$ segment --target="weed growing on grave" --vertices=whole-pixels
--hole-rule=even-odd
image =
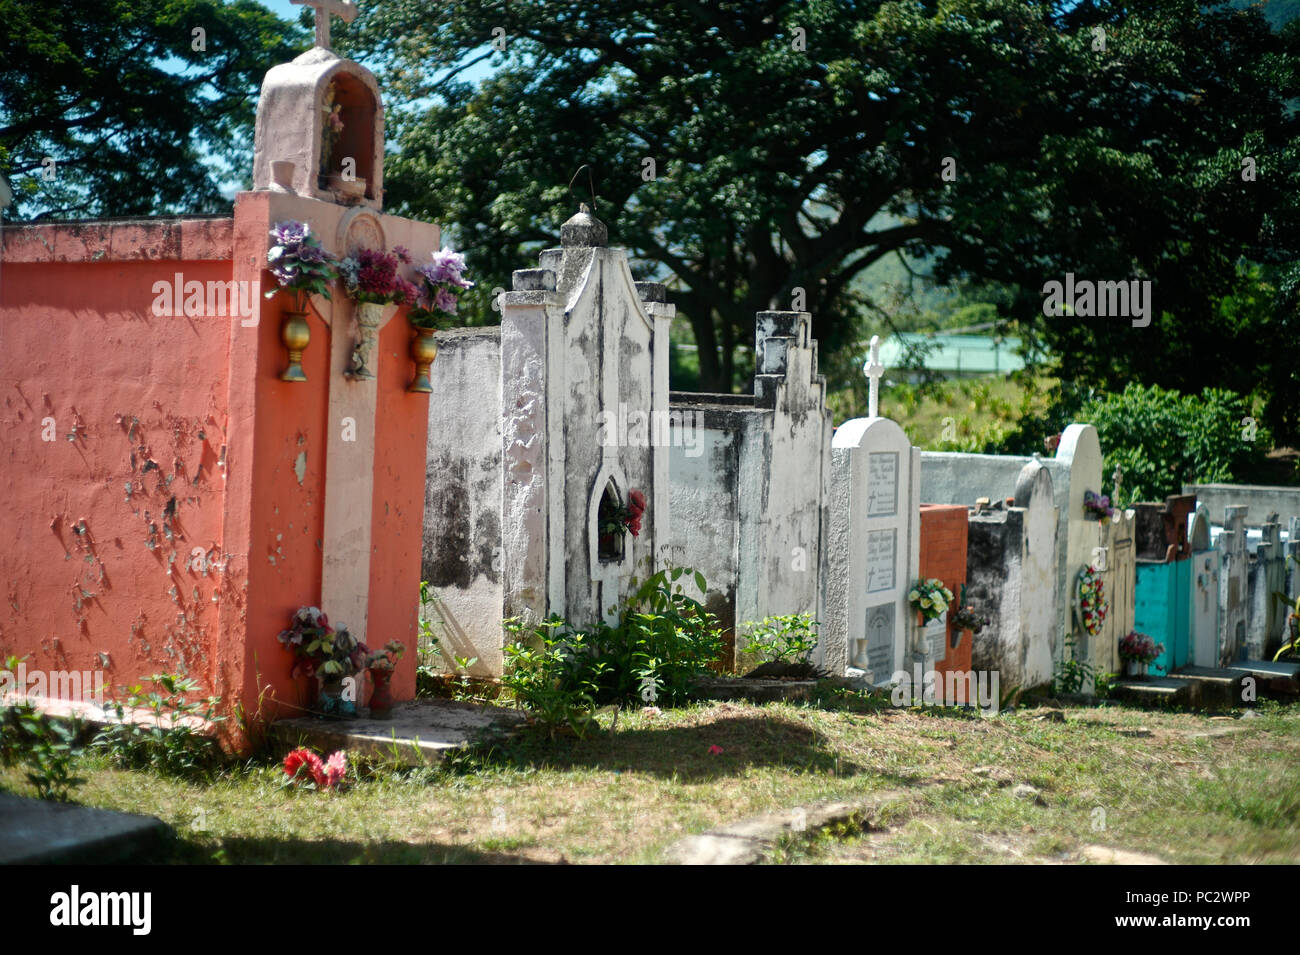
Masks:
[[[758,622],[747,622],[741,626],[747,630],[746,643],[743,652],[758,664],[766,663],[791,664],[807,662],[808,656],[817,644],[817,631],[818,623],[810,613],[793,615],[769,616]]]
[[[29,701],[0,711],[0,765],[7,766],[21,765],[29,782],[36,788],[39,798],[66,802],[73,787],[85,781],[73,775],[72,766],[84,750],[77,740],[81,729],[80,724],[44,717]]]
[[[1112,672],[1105,673],[1096,673],[1094,676],[1094,694],[1100,699],[1108,699],[1114,690],[1114,686],[1118,679],[1119,674]]]
[[[84,750],[78,741],[83,727],[78,720],[68,721],[44,717],[29,700],[16,705],[0,708],[0,767],[22,766],[27,779],[35,787],[40,798],[66,802],[73,787],[85,781],[73,775],[72,767]],[[4,669],[14,673],[24,658],[9,656],[3,663]]]
[[[1056,663],[1051,686],[1052,695],[1078,695],[1091,679],[1095,684],[1096,673],[1095,668],[1085,661],[1078,661],[1073,658],[1075,643],[1071,637],[1066,637],[1062,659]]]
[[[516,619],[504,622],[513,639],[506,649],[506,667],[502,682],[516,700],[553,731],[564,726],[581,737],[593,726],[595,706],[639,702],[671,705],[689,700],[695,680],[721,659],[725,648],[716,618],[683,591],[682,576],[691,577],[701,592],[707,590],[704,575],[682,568],[665,568],[640,581],[633,578],[629,595],[617,610],[617,623],[577,627],[554,615],[529,629]]]
[[[150,768],[162,773],[188,778],[206,778],[219,764],[220,752],[214,739],[203,732],[202,723],[213,724],[225,718],[215,714],[220,698],[210,697],[200,701],[190,701],[185,698],[199,689],[197,681],[179,674],[155,674],[147,679],[158,688],[145,693],[140,683],[128,688],[125,700],[113,703],[119,721],[106,726],[95,736],[94,745],[104,750],[111,760],[120,766],[133,769]],[[127,709],[148,711],[152,718],[145,723],[125,719]]]

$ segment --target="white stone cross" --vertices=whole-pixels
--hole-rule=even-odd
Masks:
[[[869,398],[868,417],[875,418],[878,414],[878,401],[879,381],[884,371],[884,366],[879,360],[879,335],[871,337],[869,359],[864,366],[864,373],[869,379]]]
[[[315,46],[328,50],[330,46],[330,15],[338,16],[348,23],[352,22],[359,13],[359,8],[353,0],[290,0],[293,4],[313,7],[315,16]]]
[[[1111,504],[1114,508],[1118,509],[1118,504],[1120,493],[1122,474],[1122,468],[1117,464],[1112,476],[1113,480],[1113,486]]]

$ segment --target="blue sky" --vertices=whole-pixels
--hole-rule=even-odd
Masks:
[[[296,20],[300,11],[305,7],[293,4],[288,0],[260,0],[261,5],[271,10],[284,19],[292,20]]]

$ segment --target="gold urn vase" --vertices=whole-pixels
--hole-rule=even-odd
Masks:
[[[310,342],[310,327],[307,320],[307,313],[297,311],[286,313],[280,331],[281,340],[288,353],[289,365],[280,376],[281,380],[289,382],[300,382],[308,381],[301,364],[303,352]]]
[[[416,327],[416,334],[411,343],[411,355],[416,365],[416,377],[406,391],[413,393],[431,393],[432,389],[429,374],[430,367],[438,354],[438,346],[434,337],[435,329]]]

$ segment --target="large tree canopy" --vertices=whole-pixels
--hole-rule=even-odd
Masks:
[[[823,346],[833,348],[853,330],[850,281],[869,264],[894,251],[936,256],[940,275],[995,281],[1025,290],[1016,316],[1035,323],[1067,364],[1064,370],[1106,385],[1133,373],[1184,389],[1190,376],[1233,387],[1274,358],[1260,351],[1258,328],[1228,327],[1217,299],[1234,289],[1238,259],[1290,264],[1296,260],[1297,126],[1284,104],[1296,94],[1296,43],[1275,34],[1257,10],[1204,9],[1196,0],[1140,0],[1054,4],[1004,0],[890,2],[743,0],[674,3],[468,0],[431,9],[420,0],[398,0],[368,9],[343,43],[384,65],[399,143],[387,174],[390,206],[447,223],[490,288],[554,238],[576,203],[566,185],[583,162],[594,168],[599,214],[647,272],[672,273],[676,303],[695,331],[705,386],[730,389],[740,380],[732,346],[749,341],[755,309],[790,306],[794,288],[803,288]],[[1068,273],[1096,280],[1150,278],[1160,319],[1144,330],[1117,319],[1043,318],[1041,286]],[[490,56],[499,68],[479,85],[462,81],[465,66]],[[1242,181],[1244,157],[1254,160],[1256,179]],[[646,182],[646,159],[654,159],[656,178]]]
[[[225,4],[211,0],[101,0],[53,5],[41,0],[0,0],[0,170],[12,184],[16,202],[11,214],[59,218],[228,210],[220,185],[249,179],[253,123],[258,90],[265,71],[305,48],[304,34],[251,0]]]

